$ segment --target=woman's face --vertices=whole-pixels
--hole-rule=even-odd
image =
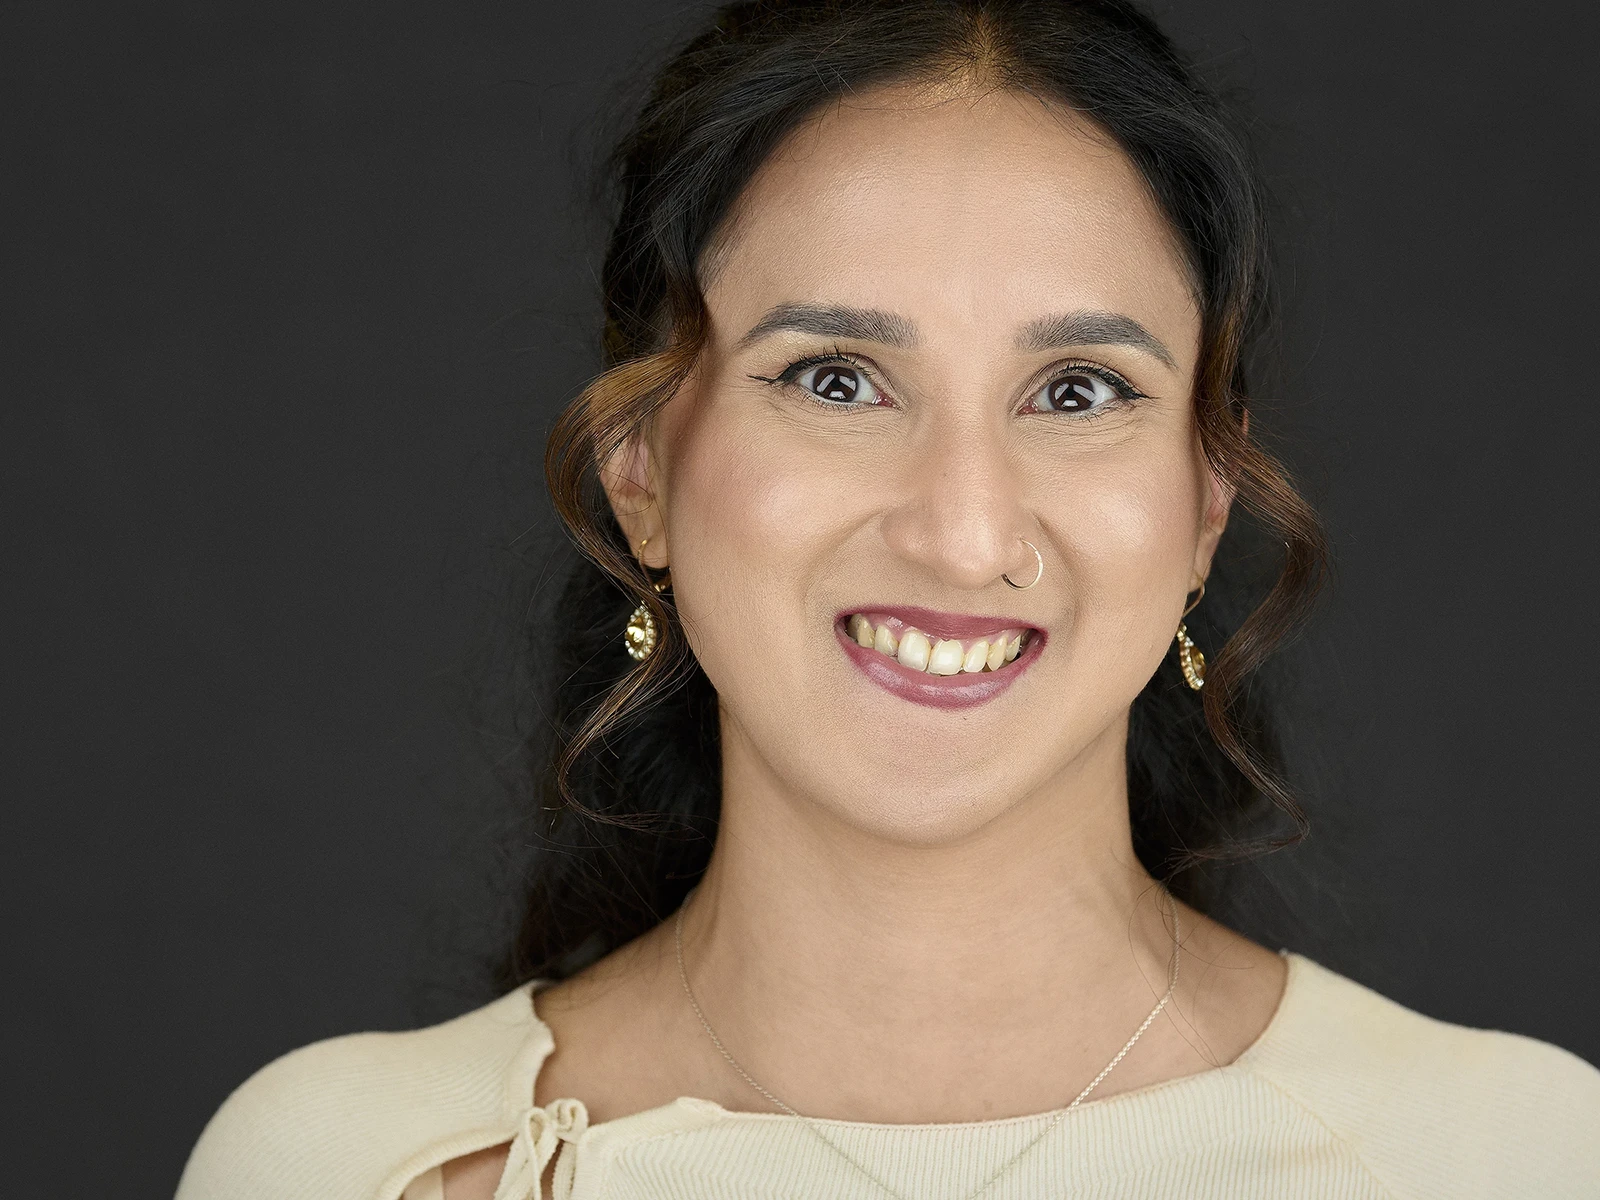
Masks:
[[[742,783],[817,803],[854,824],[906,842],[947,842],[1026,801],[1069,793],[1075,781],[1122,778],[1127,709],[1171,646],[1187,593],[1206,575],[1230,500],[1208,470],[1197,439],[1191,397],[1200,321],[1180,253],[1132,163],[1114,146],[1063,111],[1012,93],[944,95],[884,90],[854,98],[794,133],[754,178],[703,264],[710,337],[695,370],[639,446],[607,466],[613,502],[634,542],[651,532],[650,564],[670,559],[675,599],[690,645],[720,696],[725,768]],[[648,481],[655,507],[623,480]]]

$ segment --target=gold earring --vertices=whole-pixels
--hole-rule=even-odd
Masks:
[[[658,628],[653,614],[645,604],[641,603],[633,611],[625,628],[623,638],[627,654],[636,661],[641,661],[649,657],[656,648],[658,640]],[[652,583],[653,590],[659,595],[670,583],[670,574],[667,579]],[[642,555],[650,537],[641,541],[638,550],[642,567]]]
[[[1189,636],[1185,623],[1181,621],[1176,633],[1179,665],[1186,683],[1192,690],[1199,691],[1205,683],[1206,663],[1204,655]],[[1202,579],[1198,596],[1184,609],[1184,618],[1199,604],[1204,595],[1205,585]]]

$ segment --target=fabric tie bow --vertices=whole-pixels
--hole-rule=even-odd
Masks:
[[[588,1115],[583,1101],[563,1097],[544,1107],[534,1106],[527,1111],[509,1151],[506,1167],[493,1200],[543,1200],[542,1175],[552,1156],[561,1148],[556,1164],[551,1191],[552,1200],[569,1200],[576,1164],[575,1154],[561,1143],[575,1143],[588,1128]]]

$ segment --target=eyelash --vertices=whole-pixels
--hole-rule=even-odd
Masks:
[[[874,387],[878,386],[876,374],[868,365],[854,355],[836,347],[829,352],[802,357],[791,362],[773,378],[753,374],[752,378],[777,386],[792,386],[799,375],[811,368],[833,362],[844,362],[859,370],[873,381]],[[859,406],[825,402],[813,394],[800,389],[802,396],[818,407],[834,411],[855,411]]]
[[[833,362],[845,362],[869,377],[875,387],[879,387],[875,371],[855,355],[836,347],[828,352],[802,357],[791,362],[774,377],[751,375],[753,379],[777,386],[792,386],[796,378],[810,368]],[[1119,374],[1097,364],[1073,361],[1061,365],[1063,369],[1041,382],[1035,393],[1063,375],[1070,373],[1089,374],[1099,379],[1119,394],[1114,405],[1119,406],[1149,398]],[[816,407],[835,412],[851,412],[870,405],[840,404],[826,401],[800,388],[803,397]],[[1039,413],[1039,415],[1072,415],[1075,420],[1092,420],[1106,415],[1113,405],[1107,405],[1099,410],[1080,414],[1061,414]]]
[[[1149,398],[1118,373],[1098,364],[1081,361],[1071,361],[1059,365],[1058,369],[1044,380],[1030,393],[1029,402],[1041,391],[1067,374],[1084,374],[1098,379],[1109,387],[1115,394],[1115,398],[1098,409],[1084,413],[1075,414],[1034,411],[1043,416],[1069,416],[1078,421],[1093,420],[1109,415],[1112,411]]]

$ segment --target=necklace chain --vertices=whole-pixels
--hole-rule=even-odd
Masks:
[[[1107,1065],[1068,1105],[1056,1112],[1050,1122],[1018,1153],[964,1200],[979,1200],[1010,1170],[1050,1133],[1067,1113],[1078,1106],[1115,1068],[1164,1009],[1175,993],[1178,977],[1181,940],[1177,904],[1171,904],[1173,927],[1173,950],[1168,989],[1140,1026]],[[677,910],[674,931],[678,971],[685,993],[694,1012],[718,1051],[749,1085],[782,1111],[801,1120],[807,1129],[879,1187],[899,1200],[907,1200],[902,1194],[882,1181],[856,1159],[822,1133],[813,1120],[804,1116],[775,1096],[751,1076],[726,1048],[702,1012],[689,983],[682,950],[683,904]]]

